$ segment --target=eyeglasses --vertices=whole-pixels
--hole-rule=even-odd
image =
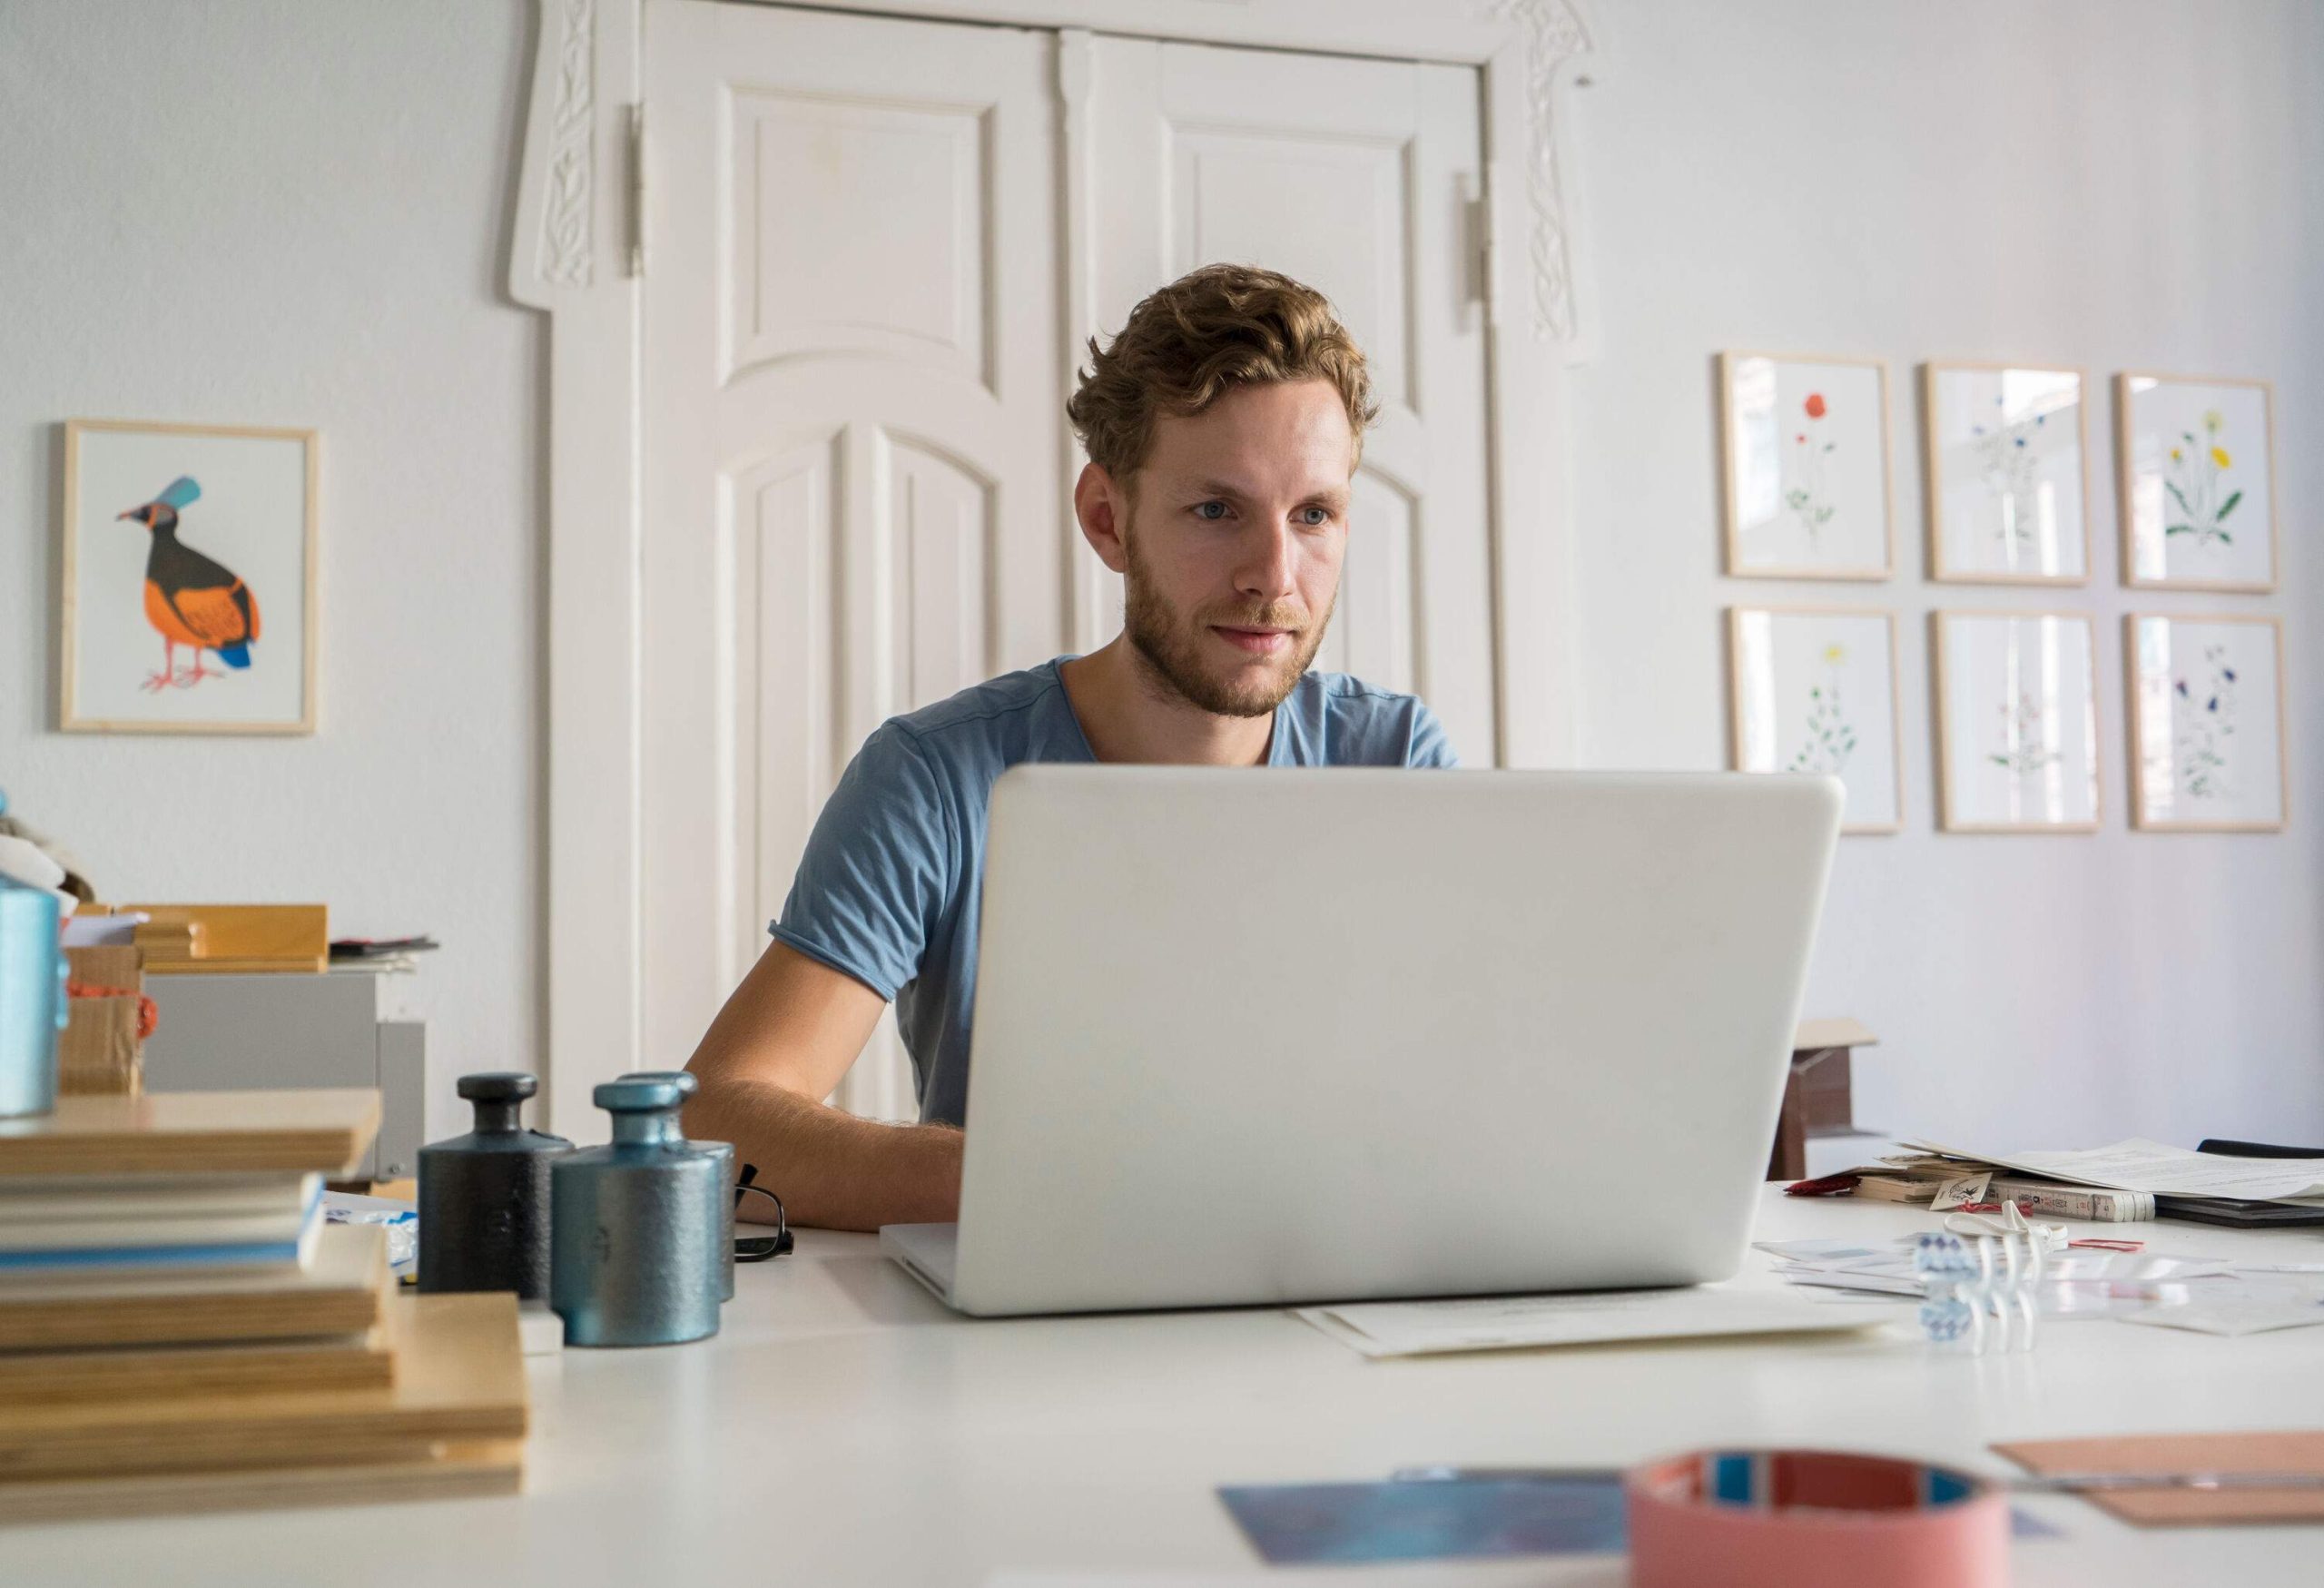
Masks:
[[[738,1212],[746,1195],[754,1193],[764,1197],[773,1204],[777,1219],[775,1234],[769,1236],[738,1237],[734,1243],[734,1260],[739,1263],[765,1261],[793,1251],[794,1242],[781,1199],[770,1189],[753,1183],[757,1173],[756,1166],[745,1163],[741,1169],[735,1191],[735,1202]]]

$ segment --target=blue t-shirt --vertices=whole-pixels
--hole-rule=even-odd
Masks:
[[[1059,678],[1060,658],[969,688],[932,706],[889,720],[870,736],[846,770],[815,824],[779,921],[769,927],[775,939],[854,978],[897,1006],[900,1031],[913,1062],[923,1121],[959,1124],[964,1120],[978,954],[979,912],[990,787],[1004,769],[1021,762],[1091,763],[1096,760]],[[1417,698],[1370,686],[1347,675],[1310,672],[1275,710],[1267,764],[1275,766],[1364,765],[1451,767],[1458,764],[1439,722]]]

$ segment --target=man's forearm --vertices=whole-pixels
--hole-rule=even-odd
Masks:
[[[734,1143],[740,1161],[758,1166],[757,1180],[783,1198],[789,1221],[801,1226],[870,1231],[886,1223],[949,1222],[958,1216],[963,1133],[948,1127],[888,1124],[862,1119],[770,1082],[728,1076],[704,1079],[702,1090],[684,1112],[687,1135]],[[745,1219],[757,1217],[747,1200],[740,1211]]]

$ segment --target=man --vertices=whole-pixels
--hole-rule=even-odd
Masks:
[[[1260,765],[1454,765],[1440,725],[1419,701],[1335,674],[1308,674],[1333,611],[1345,546],[1350,488],[1373,406],[1363,356],[1320,294],[1273,271],[1211,265],[1163,288],[1139,304],[1110,347],[1093,355],[1068,410],[1090,458],[1073,492],[1080,530],[1103,562],[1126,577],[1125,632],[1100,650],[1000,677],[885,724],[864,743],[819,818],[768,949],[713,1023],[690,1064],[703,1086],[688,1112],[689,1132],[734,1141],[801,1223],[856,1229],[957,1218],[987,812],[990,784],[1007,766],[1024,761]],[[923,1122],[905,1126],[861,1119],[821,1103],[860,1054],[891,998],[915,1067]]]

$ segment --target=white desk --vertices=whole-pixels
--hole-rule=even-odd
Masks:
[[[877,1256],[871,1238],[806,1232],[794,1257],[743,1268],[720,1337],[704,1345],[630,1352],[575,1350],[535,1363],[536,1428],[527,1497],[0,1529],[0,1580],[9,1583],[642,1583],[655,1588],[747,1584],[981,1584],[995,1569],[1087,1569],[1094,1584],[1156,1572],[1256,1577],[1265,1571],[1212,1493],[1219,1483],[1367,1479],[1417,1463],[1602,1465],[1702,1445],[1779,1444],[1888,1451],[2004,1471],[1985,1449],[1994,1440],[2143,1430],[2324,1426],[2324,1327],[2230,1340],[2104,1321],[2052,1326],[2034,1354],[1977,1360],[1935,1355],[1914,1340],[1874,1336],[1664,1345],[1371,1363],[1279,1311],[992,1322],[957,1319]],[[2137,1532],[2071,1498],[2027,1503],[2065,1535],[2016,1547],[2017,1583],[2083,1588],[2315,1583],[2324,1570],[2324,1527]],[[1622,1583],[1619,1560],[1581,1559],[1347,1574],[1372,1585]],[[1770,1191],[1760,1233],[1769,1239],[1927,1228],[1931,1215],[1874,1204],[1787,1202]],[[2104,1228],[2147,1238],[2153,1250],[2324,1261],[2324,1238],[2165,1225]],[[1275,1570],[1272,1581],[1312,1588],[1343,1574]]]

